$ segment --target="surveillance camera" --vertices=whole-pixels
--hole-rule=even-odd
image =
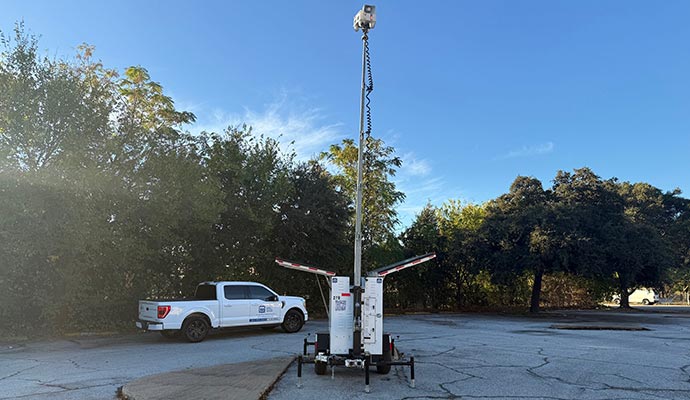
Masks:
[[[375,25],[376,21],[376,16],[375,11],[376,7],[372,5],[364,5],[362,9],[355,15],[353,25],[356,32],[360,29],[365,30],[373,29]]]

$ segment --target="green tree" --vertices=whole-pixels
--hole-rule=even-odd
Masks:
[[[207,135],[206,139],[209,143],[206,162],[210,173],[218,180],[222,194],[222,211],[213,229],[215,249],[219,261],[213,270],[212,279],[243,279],[250,280],[258,278],[266,268],[275,268],[272,262],[276,255],[273,251],[271,235],[277,222],[281,217],[281,206],[292,193],[293,188],[290,181],[290,171],[291,155],[283,156],[276,140],[253,135],[250,128],[246,126],[227,128],[223,135],[213,134]]]
[[[400,292],[404,293],[409,297],[408,304],[421,303],[421,307],[437,310],[442,309],[450,303],[451,293],[449,285],[451,278],[449,272],[444,266],[444,255],[441,251],[441,239],[438,220],[435,208],[429,204],[417,215],[413,224],[400,235],[400,241],[402,242],[406,257],[424,254],[432,251],[437,253],[437,259],[431,262],[398,273],[395,281]]]
[[[36,40],[18,25],[13,40],[3,36],[4,49],[0,56],[0,171],[0,237],[4,239],[0,245],[0,281],[7,290],[1,290],[3,328],[44,331],[89,328],[107,328],[107,323],[131,323],[137,299],[149,294],[171,295],[181,292],[180,280],[202,260],[204,243],[219,212],[219,192],[215,177],[206,173],[201,151],[203,143],[182,131],[181,124],[193,121],[193,114],[176,111],[172,102],[141,68],[129,68],[122,79],[92,59],[93,47],[81,46],[75,60],[40,58]],[[36,311],[29,319],[20,304],[33,304]],[[94,304],[108,305],[107,318]]]
[[[395,184],[391,179],[402,164],[402,160],[394,155],[394,147],[386,146],[382,140],[369,137],[365,140],[363,168],[362,233],[364,253],[373,245],[386,242],[398,223],[397,212],[395,208],[405,197],[404,193],[397,190]],[[338,188],[352,201],[350,206],[354,211],[354,203],[356,192],[358,149],[353,140],[347,139],[340,145],[332,145],[328,152],[322,153],[321,159],[329,162],[337,168],[338,172],[334,177]],[[351,225],[352,233],[350,237],[354,237],[354,213],[353,211]]]
[[[271,233],[272,243],[267,252],[267,266],[261,276],[263,282],[270,283],[272,288],[282,293],[298,294],[315,300],[311,309],[319,313],[322,291],[325,299],[328,294],[328,284],[322,280],[319,287],[315,282],[320,279],[316,274],[312,280],[305,274],[277,267],[272,261],[276,257],[291,260],[341,273],[349,273],[351,258],[350,245],[347,230],[349,218],[347,205],[349,201],[341,192],[336,191],[332,177],[320,163],[314,161],[293,165],[289,172],[290,189],[279,205],[280,210]]]
[[[19,23],[15,28],[13,39],[0,33],[0,42],[3,48],[0,57],[0,171],[37,171],[47,167],[64,168],[94,168],[97,154],[103,147],[108,136],[110,124],[109,119],[113,97],[110,90],[114,73],[88,61],[91,49],[86,46],[80,47],[77,65],[61,60],[52,60],[45,57],[40,57],[36,38],[25,33],[23,25]]]
[[[478,231],[484,222],[486,215],[486,209],[485,205],[463,204],[459,201],[449,200],[436,210],[439,227],[443,257],[439,262],[444,264],[444,268],[451,273],[455,294],[455,306],[463,307],[471,303],[480,304],[486,301],[483,291],[482,284],[477,278],[484,267],[481,261],[484,257],[482,253],[483,249],[479,239]]]
[[[554,204],[552,190],[544,190],[540,181],[534,178],[519,176],[512,184],[509,192],[488,204],[484,234],[490,244],[491,249],[497,252],[491,261],[494,276],[501,280],[511,279],[529,270],[532,275],[532,292],[530,302],[530,312],[538,312],[543,278],[545,273],[562,270],[567,262],[564,240],[562,211]]]
[[[668,278],[672,288],[677,291],[683,293],[685,302],[690,305],[690,200],[680,197],[681,191],[678,189],[664,194],[664,209],[668,221],[668,226],[664,233],[667,237],[673,251],[674,265],[669,271]]]
[[[619,183],[615,178],[603,180],[586,167],[570,173],[559,171],[554,181],[554,192],[560,201],[569,211],[568,225],[575,244],[570,250],[572,264],[579,274],[610,282],[620,294],[622,307],[629,307],[628,297],[640,285],[658,285],[672,258],[668,244],[662,233],[667,223],[664,219],[663,195],[658,189],[646,184]]]

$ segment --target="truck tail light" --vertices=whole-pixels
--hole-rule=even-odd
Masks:
[[[158,306],[157,309],[157,315],[158,319],[164,319],[169,313],[171,309],[171,306],[167,305],[168,306]]]

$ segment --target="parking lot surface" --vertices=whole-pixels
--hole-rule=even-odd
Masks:
[[[372,374],[371,393],[364,393],[364,372],[338,367],[335,371],[335,378],[314,375],[312,364],[305,366],[302,389],[297,389],[296,367],[290,368],[272,392],[270,400],[343,398],[354,399],[690,399],[690,315],[674,313],[569,312],[565,314],[554,313],[538,318],[523,318],[469,315],[428,315],[386,319],[386,330],[401,335],[397,342],[399,349],[415,355],[416,365],[416,388],[409,388],[409,367],[395,367],[388,376]],[[552,329],[554,325],[575,329]],[[604,330],[629,328],[650,330]]]
[[[385,330],[401,337],[397,341],[399,349],[407,354],[414,354],[417,364],[415,389],[409,388],[409,368],[395,367],[388,376],[372,374],[371,393],[364,393],[364,373],[358,370],[336,369],[334,381],[328,376],[315,376],[311,365],[305,366],[302,389],[296,389],[296,366],[290,367],[271,392],[270,399],[322,399],[326,398],[379,399],[421,399],[444,398],[495,399],[690,399],[690,315],[687,310],[648,306],[645,312],[582,312],[550,313],[533,318],[525,317],[467,314],[412,315],[386,318]],[[325,330],[326,321],[310,321],[300,333],[288,335],[279,331],[244,330],[219,333],[198,344],[169,341],[156,334],[145,334],[0,345],[0,399],[113,399],[118,387],[141,377],[159,373],[273,358],[301,352],[304,334]],[[627,327],[645,328],[650,330],[575,330],[553,329],[553,326]]]

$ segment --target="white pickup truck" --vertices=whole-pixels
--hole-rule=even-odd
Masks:
[[[162,335],[168,338],[182,337],[191,342],[200,342],[206,337],[211,328],[253,326],[269,328],[281,326],[285,332],[291,333],[299,331],[308,319],[305,298],[290,296],[280,296],[264,285],[253,282],[227,282],[203,282],[197,286],[195,298],[191,300],[139,300],[139,316],[135,326],[148,331],[160,331]]]

